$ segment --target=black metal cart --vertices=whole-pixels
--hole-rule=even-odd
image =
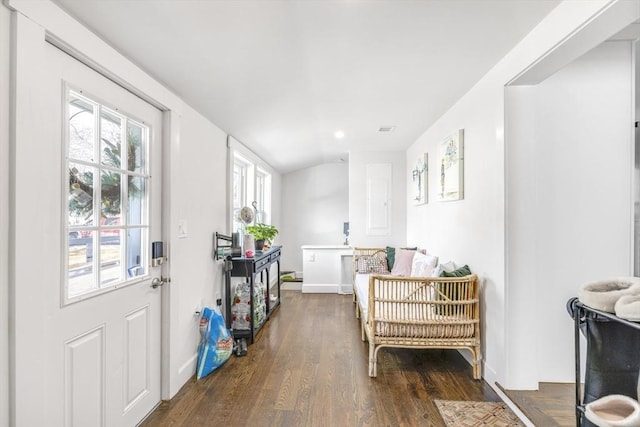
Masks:
[[[249,285],[250,293],[250,311],[251,315],[248,329],[232,329],[235,340],[245,339],[249,344],[253,343],[255,336],[264,323],[256,324],[254,321],[254,288],[256,281],[256,276],[260,276],[261,281],[266,280],[266,315],[264,321],[266,322],[274,311],[281,303],[280,286],[281,286],[280,271],[281,246],[272,246],[268,250],[262,251],[257,251],[253,257],[227,257],[225,265],[226,318],[228,328],[232,328],[232,322],[231,307],[232,305],[231,278],[234,277],[244,278]],[[276,272],[276,280],[274,285],[271,284],[270,275],[270,268],[274,263],[277,267]],[[263,274],[266,275],[266,279],[261,278]]]
[[[620,318],[613,314],[594,309],[585,305],[576,298],[571,298],[567,303],[567,308],[574,321],[575,361],[575,401],[576,427],[588,427],[595,426],[584,417],[584,405],[601,397],[612,394],[621,394],[637,399],[638,381],[640,366],[640,324]],[[586,369],[583,391],[581,385],[580,334],[585,336],[587,343]]]

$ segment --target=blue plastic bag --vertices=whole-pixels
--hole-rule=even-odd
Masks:
[[[228,360],[233,350],[233,339],[229,331],[225,325],[224,319],[219,311],[205,307],[200,322],[201,341],[198,350],[197,370],[196,375],[198,380],[205,377]]]

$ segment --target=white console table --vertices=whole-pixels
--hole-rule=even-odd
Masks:
[[[343,294],[352,293],[352,261],[353,251],[351,247],[343,245],[302,245],[303,257],[303,282],[301,288],[301,293],[336,293]]]

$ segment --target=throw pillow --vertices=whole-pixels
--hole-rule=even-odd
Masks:
[[[398,248],[395,252],[395,261],[392,269],[391,274],[395,276],[408,276],[411,274],[411,270],[413,258],[416,252],[415,250],[410,250]]]
[[[452,261],[448,261],[443,263],[439,263],[435,269],[434,270],[433,277],[441,277],[442,272],[445,271],[450,272],[456,269],[457,268],[454,262]]]
[[[431,255],[427,255],[422,253],[418,251],[414,255],[412,262],[410,277],[433,277],[434,270],[437,264],[438,257]]]
[[[472,274],[472,273],[467,265],[463,266],[448,273],[445,269],[440,275],[440,277],[463,277]]]
[[[386,257],[383,252],[375,255],[369,256],[363,256],[358,259],[357,264],[357,269],[358,273],[365,274],[389,274],[389,271],[387,267],[387,261]]]
[[[386,248],[387,260],[388,268],[390,272],[393,268],[395,262],[395,258],[396,248],[387,246]],[[401,249],[416,250],[417,250],[417,247],[405,247]]]
[[[457,287],[450,286],[450,284],[438,283],[436,288],[440,291],[436,295],[436,299],[447,299],[452,301],[456,301],[460,298],[457,291]],[[449,272],[444,269],[440,275],[440,277],[463,277],[472,274],[467,264],[457,269]],[[446,314],[445,308],[441,306],[435,306],[435,314]],[[443,297],[444,294],[447,297]]]
[[[395,260],[395,247],[388,247],[387,245],[386,249],[387,261],[388,269],[391,271],[393,267]]]

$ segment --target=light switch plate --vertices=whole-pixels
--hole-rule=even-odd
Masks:
[[[188,233],[187,224],[186,220],[179,220],[178,225],[178,238],[186,238],[188,237]]]

